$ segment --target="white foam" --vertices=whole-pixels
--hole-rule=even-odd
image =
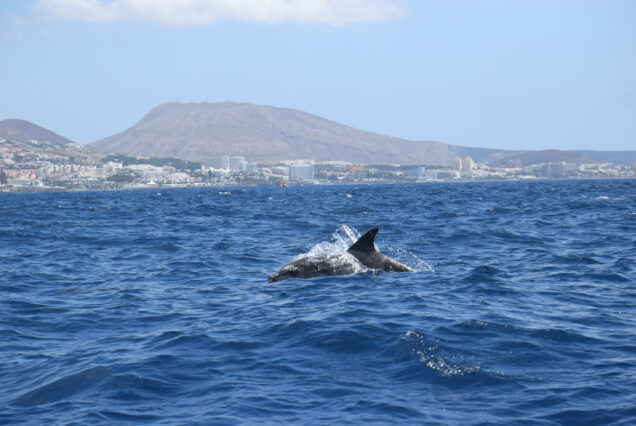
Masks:
[[[431,265],[424,261],[420,259],[413,253],[407,249],[393,249],[392,247],[388,247],[384,249],[385,254],[413,268],[417,272],[421,272],[425,271],[435,273],[435,271]]]
[[[297,260],[308,257],[315,258],[327,258],[336,266],[349,266],[353,269],[353,273],[367,272],[369,269],[362,264],[353,256],[346,251],[361,235],[357,230],[346,225],[342,225],[331,235],[331,241],[324,241],[315,245],[306,253],[296,256],[293,260]]]

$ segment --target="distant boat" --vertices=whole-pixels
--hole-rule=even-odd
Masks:
[[[287,187],[287,184],[285,183],[283,183],[279,181],[276,182],[276,187]]]

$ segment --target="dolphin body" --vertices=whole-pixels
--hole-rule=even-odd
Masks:
[[[341,257],[337,255],[317,257],[307,257],[291,262],[284,266],[277,272],[268,277],[268,281],[272,282],[290,278],[310,278],[318,276],[343,275],[355,272],[354,267],[343,262]],[[415,272],[415,270],[379,252],[375,249],[374,240],[379,228],[373,228],[367,232],[354,243],[346,252],[352,255],[361,263],[369,268],[395,272]]]

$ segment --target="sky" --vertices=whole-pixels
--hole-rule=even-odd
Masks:
[[[243,102],[298,109],[360,129],[412,140],[435,140],[456,145],[505,149],[569,149],[636,150],[636,1],[626,0],[25,0],[0,1],[0,120],[14,118],[29,120],[83,145],[129,128],[153,108],[167,102]]]

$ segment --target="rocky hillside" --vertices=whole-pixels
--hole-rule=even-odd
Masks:
[[[30,140],[36,140],[40,142],[47,142],[56,145],[61,145],[72,144],[73,142],[49,130],[34,124],[28,121],[17,119],[9,119],[0,121],[0,138],[13,141],[22,142],[26,142]]]
[[[251,161],[271,162],[289,159],[311,159],[319,161],[345,161],[362,164],[377,163],[448,165],[457,152],[453,147],[439,142],[415,142],[363,131],[297,110],[240,103],[225,102],[221,103],[170,103],[156,107],[131,128],[113,136],[91,143],[95,149],[105,152],[179,158],[207,162],[213,157],[220,154],[241,154]]]

